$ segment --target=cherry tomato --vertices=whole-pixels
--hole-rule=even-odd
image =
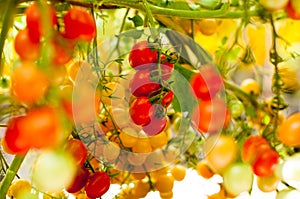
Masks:
[[[37,101],[43,98],[46,93],[49,86],[49,82],[48,79],[44,73],[38,69],[38,67],[33,63],[25,62],[27,63],[23,63],[18,67],[14,70],[12,77],[12,90],[13,94],[17,100],[18,100],[25,103],[32,103]]]
[[[276,166],[279,161],[279,157],[278,153],[274,150],[270,148],[266,148],[268,149],[265,149],[260,153],[257,155],[257,157],[253,163],[253,170],[256,175],[260,177],[266,177],[271,175],[274,173],[275,169]]]
[[[197,163],[196,168],[195,168],[198,174],[204,178],[207,179],[211,178],[213,175],[214,177],[214,173],[213,172],[209,167],[204,161],[201,161]]]
[[[159,83],[152,80],[151,77],[151,71],[149,70],[140,70],[135,73],[132,80],[131,81],[129,87],[130,85],[130,90],[132,93],[134,95],[138,97],[139,96],[148,96],[154,93],[160,89],[160,85]]]
[[[294,7],[292,5],[292,1],[289,1],[288,5],[286,6],[286,10],[285,10],[287,14],[288,17],[295,20],[299,20],[300,18],[300,12],[294,9]]]
[[[84,167],[79,167],[77,170],[76,174],[72,182],[66,189],[69,193],[75,193],[81,190],[86,184],[88,180],[89,176],[89,171]]]
[[[108,191],[108,190],[110,186],[110,179],[109,175],[105,172],[96,171],[95,173],[90,176],[86,185],[85,188],[86,193],[88,197],[93,198],[99,198]]]
[[[60,35],[56,35],[56,36],[52,42],[54,48],[53,57],[52,56],[53,61],[52,61],[54,65],[63,65],[69,62],[72,58],[74,50],[75,45],[74,42],[68,39],[61,37]]]
[[[300,113],[295,113],[287,118],[287,119],[283,121],[278,130],[277,135],[278,139],[283,143],[288,146],[294,147],[299,146],[300,146],[300,137],[299,133],[300,129]]]
[[[130,116],[133,121],[135,124],[144,126],[150,123],[152,116],[153,118],[154,112],[154,108],[147,97],[142,96],[135,99],[132,103],[129,109]]]
[[[203,101],[199,102],[198,107],[198,108],[194,110],[192,117],[192,123],[195,128],[200,132],[208,133],[212,133],[216,132],[220,130],[228,124],[229,120],[229,112],[223,100],[218,98],[208,101]]]
[[[203,19],[199,21],[196,21],[196,26],[194,26],[196,29],[196,33],[197,31],[198,29],[203,35],[210,36],[214,34],[215,33],[216,33],[218,25],[216,19]]]
[[[286,7],[287,4],[289,0],[259,0],[259,2],[266,10],[273,11],[279,10],[285,7]]]
[[[29,110],[28,112],[20,122],[19,124],[20,136],[21,139],[30,144],[31,147],[40,149],[45,148],[53,147],[57,146],[59,139],[59,121],[55,111],[53,108],[45,106],[46,107],[40,107]]]
[[[166,108],[172,103],[174,96],[174,92],[170,90],[171,91],[169,91],[166,93],[164,95],[161,101],[161,105],[165,108]]]
[[[41,37],[42,36],[46,34],[45,26],[49,26],[50,25],[51,28],[54,28],[57,23],[56,11],[55,10],[50,4],[47,4],[47,6],[43,7],[45,5],[39,5],[35,2],[28,7],[25,12],[26,17],[26,21],[29,32],[30,38],[35,42],[39,42]],[[43,25],[43,19],[46,12],[48,13],[47,17],[46,17],[49,21],[47,25]],[[43,10],[43,9],[47,9],[48,10]]]
[[[251,167],[249,164],[245,163],[238,162],[231,165],[224,171],[223,176],[224,187],[227,192],[234,196],[236,196],[245,191],[249,192],[251,190],[253,182],[253,172]]]
[[[257,135],[253,135],[249,137],[248,137],[244,143],[242,149],[242,159],[244,162],[253,163],[254,159],[255,160],[257,153],[259,149],[259,147],[266,146],[264,147],[269,148],[269,144],[267,140],[261,136]]]
[[[132,68],[134,68],[137,70],[149,69],[151,65],[148,65],[152,63],[157,63],[158,59],[158,52],[150,47],[148,42],[146,41],[142,41],[137,43],[132,47],[132,48],[129,55],[129,62]]]
[[[69,139],[67,143],[65,149],[67,151],[73,156],[76,161],[77,165],[82,166],[87,158],[88,152],[86,148],[86,147],[83,142],[77,139]]]
[[[79,7],[73,7],[68,10],[68,11],[64,17],[65,31],[65,37],[71,39],[76,39],[84,41],[89,42],[95,37],[96,33],[96,24],[94,18],[90,13],[83,9]]]
[[[274,174],[266,177],[257,177],[257,185],[260,190],[264,192],[271,192],[276,190],[280,181],[278,177]]]
[[[21,60],[26,61],[34,61],[38,59],[40,55],[41,50],[39,42],[33,42],[29,36],[29,34],[28,29],[24,29],[19,31],[15,39],[14,44],[15,50],[20,57]]]
[[[252,95],[258,95],[260,92],[259,86],[256,80],[249,78],[245,79],[244,79],[241,84],[241,89],[245,92]]]
[[[238,153],[238,146],[236,142],[233,137],[225,135],[221,135],[215,134],[211,136],[205,141],[203,148],[204,146],[205,160],[207,161],[207,165],[211,168],[214,173],[221,173],[231,164],[236,160]]]
[[[167,123],[167,117],[160,117],[154,116],[148,124],[143,126],[143,130],[147,135],[152,136],[156,135],[162,132],[163,132],[166,127]]]
[[[30,148],[29,144],[25,139],[24,141],[20,135],[20,121],[23,120],[24,116],[19,116],[21,117],[12,118],[8,123],[8,124],[2,143],[4,149],[8,149],[8,152],[11,154],[23,154],[27,152]]]
[[[220,92],[223,86],[223,81],[221,77],[215,70],[212,66],[205,66],[199,69],[199,73],[195,73],[191,78],[190,80],[190,84],[192,89],[192,91],[196,96],[198,98],[202,100],[209,100],[214,98],[218,92]]]

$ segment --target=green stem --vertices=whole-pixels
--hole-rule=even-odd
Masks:
[[[0,199],[6,199],[6,195],[11,183],[15,177],[22,163],[25,158],[26,154],[24,155],[16,155],[7,171],[6,172],[5,176],[1,183],[0,188]]]
[[[142,0],[143,2],[143,6],[144,4],[145,11],[148,17],[150,23],[150,27],[155,27],[155,25],[154,21],[153,16],[149,7],[147,0]]]
[[[4,61],[2,61],[3,57],[3,52],[6,39],[8,32],[13,23],[12,24],[13,20],[14,14],[17,4],[17,0],[10,0],[6,2],[6,7],[3,14],[4,17],[3,18],[2,29],[0,35],[0,77],[2,77],[2,75],[4,67]]]
[[[225,84],[226,89],[233,91],[238,97],[249,101],[255,108],[258,108],[259,104],[252,95],[251,95],[247,93],[246,93],[237,86],[227,81],[224,81],[224,86]]]

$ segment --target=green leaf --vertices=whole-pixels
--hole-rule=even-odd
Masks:
[[[130,37],[135,39],[139,39],[142,35],[144,31],[145,30],[141,30],[133,29],[134,30],[127,31],[125,32],[120,34],[119,37],[123,37],[122,36],[126,37]]]
[[[256,109],[253,107],[246,107],[245,113],[247,117],[248,116],[252,118],[258,117],[257,116]]]
[[[127,18],[133,22],[135,27],[143,26],[144,23],[142,17],[138,15],[133,16],[135,17],[129,17]]]

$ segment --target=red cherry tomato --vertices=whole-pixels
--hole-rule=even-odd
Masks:
[[[30,148],[29,143],[20,136],[20,121],[23,120],[24,116],[19,116],[21,117],[12,118],[8,123],[8,125],[6,131],[4,135],[4,144],[2,141],[2,145],[5,144],[5,147],[2,148],[7,148],[10,154],[23,154],[27,152]]]
[[[75,42],[65,38],[64,38],[57,34],[52,43],[54,48],[53,56],[52,57],[53,61],[52,61],[54,65],[58,65],[57,66],[66,64],[67,63],[72,59],[75,46]]]
[[[147,97],[142,96],[135,99],[132,103],[129,109],[130,116],[133,122],[138,125],[142,125],[143,126],[148,124],[151,120],[154,114],[154,108]]]
[[[16,53],[19,55],[21,60],[26,61],[35,61],[39,58],[41,50],[39,42],[33,42],[29,36],[29,33],[28,29],[23,29],[25,30],[20,30],[17,35],[14,42],[14,45]]]
[[[192,89],[192,92],[195,93],[196,97],[202,100],[209,100],[214,98],[218,92],[220,92],[223,86],[223,82],[222,78],[215,70],[212,66],[205,66],[199,69],[199,73],[195,73],[191,78],[190,80],[190,84]]]
[[[216,98],[209,101],[203,101],[199,102],[198,106],[194,111],[192,117],[192,123],[195,128],[200,132],[208,133],[208,132],[212,133],[216,132],[220,130],[228,124],[230,116],[230,114],[227,108],[225,103],[222,99]]]
[[[147,125],[143,126],[143,130],[147,135],[152,136],[156,135],[160,133],[166,128],[167,122],[167,117],[160,117],[154,116],[151,120]]]
[[[65,189],[70,193],[75,193],[81,190],[86,184],[88,180],[89,176],[89,171],[84,167],[79,167],[73,180],[71,184]]]
[[[37,148],[37,149],[53,147],[57,146],[59,139],[59,120],[54,109],[50,107],[39,107],[29,110],[28,112],[20,122],[19,127],[21,139],[30,144],[31,148]]]
[[[273,174],[276,166],[279,161],[279,156],[277,152],[271,148],[266,148],[268,149],[262,149],[257,156],[255,161],[253,163],[253,170],[256,175],[260,177],[265,177],[269,176]]]
[[[142,41],[137,43],[132,47],[132,48],[129,55],[129,62],[132,68],[136,69],[137,70],[149,69],[151,65],[148,65],[152,63],[157,63],[158,59],[158,52],[153,49],[150,47],[148,42],[146,41]]]
[[[28,7],[25,12],[26,17],[26,21],[29,32],[30,38],[35,42],[39,42],[41,37],[41,36],[45,35],[45,29],[46,23],[44,26],[43,21],[43,19],[46,11],[41,9],[47,9],[46,12],[50,15],[44,18],[49,19],[49,23],[51,28],[54,28],[57,23],[56,11],[55,10],[51,5],[47,4],[47,6],[43,7],[43,5],[39,6],[38,3],[35,2]],[[49,26],[48,23],[47,26]]]
[[[86,193],[89,198],[99,198],[108,191],[108,190],[110,186],[110,179],[109,175],[105,172],[102,172],[98,171],[91,175],[85,187],[85,189]]]
[[[69,139],[67,143],[65,149],[67,151],[73,156],[76,161],[77,165],[82,166],[87,158],[88,152],[86,148],[86,147],[83,142],[77,139]]]
[[[290,0],[287,6],[286,5],[285,11],[288,17],[292,19],[299,20],[300,18],[300,12],[297,12],[293,7],[291,2]]]
[[[149,70],[140,70],[135,73],[132,80],[131,81],[129,86],[130,88],[131,93],[135,96],[139,97],[140,96],[149,96],[154,93],[160,89],[160,84],[151,79],[151,71]]]
[[[265,146],[263,147],[269,148],[269,144],[267,140],[261,136],[257,135],[253,135],[249,137],[248,137],[244,143],[242,149],[242,159],[244,162],[253,163],[253,162],[256,158],[259,148],[260,147]]]
[[[89,42],[95,37],[96,33],[96,24],[93,16],[86,10],[82,8],[78,7],[74,7],[70,9],[69,9],[65,16],[64,15],[65,33],[65,37],[71,39],[76,39],[84,41]]]
[[[169,91],[166,93],[164,95],[161,101],[161,105],[166,108],[172,103],[174,96],[174,92],[170,90],[171,91]]]

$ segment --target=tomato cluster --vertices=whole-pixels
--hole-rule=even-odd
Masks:
[[[85,190],[86,195],[91,198],[98,198],[107,192],[110,186],[110,177],[107,172],[101,171],[95,171],[92,166],[93,170],[90,169],[91,166],[86,168],[84,163],[86,162],[88,155],[88,151],[83,142],[77,139],[69,139],[64,148],[64,149],[72,155],[76,161],[77,169],[76,173],[70,185],[65,189],[70,193],[77,193],[81,191],[81,190]]]
[[[270,176],[274,173],[276,165],[278,164],[279,160],[279,155],[275,150],[271,148],[267,140],[261,136],[257,135],[254,135],[247,138],[243,145],[242,152],[242,158],[244,162],[247,162],[251,164],[254,172],[257,176],[261,177],[265,177]]]
[[[136,124],[142,126],[145,133],[151,136],[161,133],[165,129],[167,122],[166,109],[172,102],[174,95],[173,91],[167,87],[166,81],[171,77],[174,66],[174,64],[169,61],[166,56],[161,54],[158,49],[156,49],[147,41],[142,41],[135,44],[132,48],[129,55],[129,62],[133,68],[137,71],[132,78],[129,86],[133,97],[129,110],[132,121]]]
[[[200,132],[208,133],[206,132],[214,133],[219,131],[229,123],[230,115],[229,111],[225,103],[218,94],[222,91],[223,87],[223,81],[221,76],[215,70],[213,66],[209,65],[204,65],[198,70],[200,71],[196,73],[190,78],[191,91],[198,100],[198,105],[194,110],[192,116],[192,123],[196,129]]]

